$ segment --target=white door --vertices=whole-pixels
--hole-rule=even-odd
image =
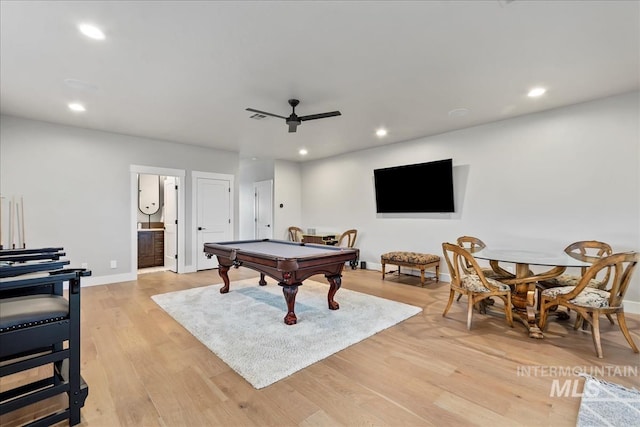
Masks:
[[[272,194],[273,182],[272,180],[254,182],[254,198],[255,239],[273,239],[273,234],[272,222],[273,218],[273,198]]]
[[[164,264],[170,271],[177,272],[177,240],[178,236],[177,231],[177,177],[164,177],[164,225],[165,229],[164,236],[164,253],[165,255]]]
[[[231,218],[231,189],[229,180],[201,178],[197,178],[197,198],[196,202],[197,208],[196,224],[197,236],[197,270],[217,268],[218,266],[217,258],[215,256],[210,259],[206,258],[203,251],[204,243],[228,241],[232,239]]]

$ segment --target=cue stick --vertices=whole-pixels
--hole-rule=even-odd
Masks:
[[[25,233],[24,214],[24,209],[23,196],[21,196],[20,199],[20,220],[22,235],[21,240],[23,249],[26,249]]]
[[[15,249],[15,227],[14,223],[15,219],[15,208],[14,210],[15,202],[15,196],[12,196],[12,198],[10,202],[10,237],[12,248],[13,249]]]

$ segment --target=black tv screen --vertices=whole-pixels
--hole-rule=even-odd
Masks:
[[[406,165],[374,170],[376,205],[377,213],[441,213],[454,212],[454,202],[452,164],[452,159],[416,164]]]

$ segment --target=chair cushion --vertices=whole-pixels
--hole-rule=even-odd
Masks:
[[[609,307],[609,301],[610,293],[606,291],[594,288],[587,287],[577,296],[573,299],[568,301],[572,304],[584,307],[593,308],[602,308]],[[572,291],[576,287],[572,286],[567,286],[563,287],[556,287],[547,289],[542,291],[542,295],[553,298],[555,298],[559,295],[563,295]]]
[[[55,295],[40,294],[38,295],[32,295],[0,299],[0,332],[1,332],[53,322],[67,318],[69,313],[68,301],[63,297]]]
[[[463,288],[473,292],[491,292],[491,290],[485,287],[481,280],[479,276],[474,274],[468,275],[462,275],[461,280],[460,286]],[[490,278],[486,278],[487,282],[497,287],[502,291],[509,291],[510,287],[503,283],[496,280]]]
[[[555,287],[572,286],[576,286],[579,282],[582,276],[572,275],[562,275],[555,278],[545,280],[545,285]],[[587,286],[591,288],[602,289],[606,286],[606,282],[603,282],[592,278]]]
[[[393,261],[399,262],[417,264],[427,264],[439,261],[440,257],[437,255],[412,252],[398,251],[394,251],[396,252],[391,252],[381,255],[381,260],[392,263]]]

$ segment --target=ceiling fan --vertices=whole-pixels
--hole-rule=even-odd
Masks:
[[[323,113],[307,115],[305,116],[297,116],[295,112],[295,108],[299,103],[300,101],[296,99],[289,99],[288,102],[292,108],[292,112],[290,116],[286,117],[271,113],[258,110],[252,108],[248,108],[245,110],[252,112],[264,115],[285,119],[286,123],[289,127],[289,132],[296,132],[297,126],[301,124],[304,121],[312,120],[331,117],[337,116],[341,115],[340,111],[335,111]]]

